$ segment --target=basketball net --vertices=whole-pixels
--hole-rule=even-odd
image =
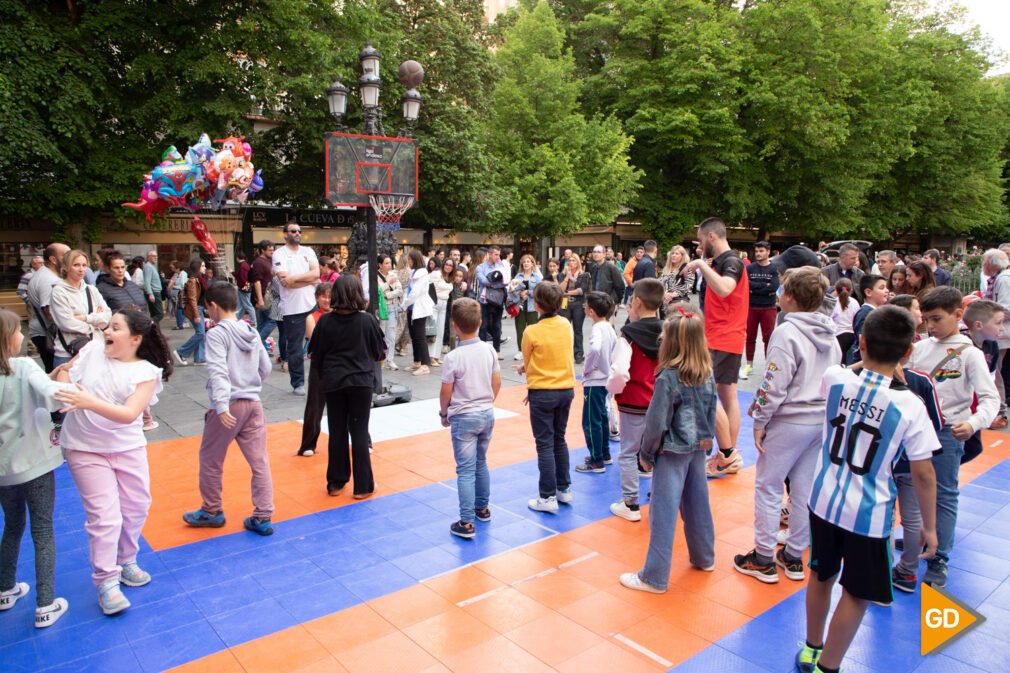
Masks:
[[[381,193],[369,194],[369,202],[376,215],[377,230],[391,232],[400,230],[400,220],[403,214],[412,207],[414,200],[413,195],[405,194]]]

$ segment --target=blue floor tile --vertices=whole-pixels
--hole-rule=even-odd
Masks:
[[[406,531],[399,532],[361,542],[362,546],[390,561],[398,559],[429,549],[431,545],[429,541],[412,532]]]
[[[962,487],[961,486],[959,499],[973,498],[998,503],[1002,505],[1010,504],[1010,491],[987,487],[978,484],[976,480]]]
[[[520,546],[541,539],[555,535],[555,533],[531,522],[524,520],[496,529],[490,531],[489,535],[496,539],[512,546]]]
[[[210,617],[233,611],[260,601],[264,598],[262,587],[248,576],[232,577],[232,579],[188,594],[195,606],[204,617]]]
[[[958,545],[954,549],[949,561],[949,566],[998,581],[1002,581],[1010,577],[1010,564],[998,557],[968,548],[963,545]],[[1006,544],[1010,548],[1010,540]]]
[[[437,547],[456,557],[458,565],[470,564],[510,550],[511,546],[490,536],[486,531],[482,530],[481,524],[477,523],[477,537],[471,540],[461,540],[455,538]]]
[[[461,562],[458,557],[439,547],[430,548],[392,560],[394,565],[402,570],[416,580],[420,581],[459,567]]]
[[[1010,542],[1002,538],[985,533],[978,529],[960,541],[953,551],[954,555],[958,550],[963,548],[976,551],[1008,561],[1010,561]]]
[[[1010,611],[1010,581],[1004,581],[996,590],[992,592],[985,602],[990,603],[1005,610]]]
[[[321,583],[303,587],[295,591],[277,596],[276,599],[293,618],[293,624],[299,624],[331,614],[360,603],[360,599],[343,585],[340,581],[333,579],[328,579]]]
[[[84,623],[67,629],[58,630],[54,627],[33,639],[38,656],[39,668],[43,669],[86,657],[127,644],[126,635],[121,622],[114,616]]]
[[[986,673],[981,669],[977,668],[964,663],[958,660],[947,656],[941,652],[926,658],[924,662],[917,668],[915,669],[915,673]]]
[[[228,580],[235,576],[229,558],[224,558],[211,560],[200,564],[187,566],[172,570],[171,575],[185,591],[192,593]]]
[[[0,661],[3,665],[4,673],[37,673],[41,668],[37,655],[34,641],[29,640],[22,642],[17,642],[0,646]],[[0,639],[0,644],[8,641]]]
[[[203,622],[204,616],[189,595],[185,594],[145,605],[134,605],[115,618],[126,632],[140,633],[151,635],[171,630],[178,627],[196,622]],[[127,595],[132,599],[133,593]]]
[[[977,575],[965,572],[950,572],[945,589],[949,593],[970,606],[977,606],[985,600],[1000,586],[1000,582]],[[957,548],[953,552],[957,554]]]
[[[319,584],[332,578],[317,565],[307,558],[288,565],[281,569],[273,569],[250,575],[249,578],[257,583],[267,595],[272,595],[290,592],[295,588]]]
[[[383,562],[359,571],[347,574],[337,579],[364,602],[416,584],[416,580],[390,562]]]
[[[1007,667],[1007,662],[1010,658],[1010,642],[1005,637],[999,639],[976,633],[970,633],[957,640],[944,649],[943,653],[947,656],[985,671],[1005,671]]]
[[[356,545],[342,547],[328,553],[313,557],[311,561],[332,578],[337,578],[385,562],[382,557],[360,545]]]
[[[227,647],[233,647],[284,629],[293,625],[292,617],[275,598],[268,598],[232,611],[207,618],[214,630]]]
[[[753,620],[719,640],[716,644],[720,647],[770,671],[787,671],[792,667],[796,653],[803,646],[803,622],[794,624],[792,628],[782,628],[778,625],[759,620]],[[761,647],[755,648],[754,643],[761,643]]]
[[[61,665],[45,669],[46,673],[136,673],[141,667],[140,663],[132,649],[129,645],[121,645],[110,650]]]
[[[749,661],[717,645],[711,645],[701,652],[673,669],[677,673],[725,673],[729,671],[736,673],[769,673],[770,669],[765,668]],[[785,673],[780,671],[773,671],[770,673]]]
[[[160,673],[165,670],[209,655],[225,649],[226,645],[213,628],[206,623],[199,623],[152,635],[133,633],[129,634],[130,644],[145,673]],[[268,618],[268,615],[258,615],[256,621]],[[246,614],[245,621],[254,621]]]

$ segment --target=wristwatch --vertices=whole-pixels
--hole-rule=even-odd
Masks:
[[[442,418],[447,418],[447,413],[442,413],[440,410],[439,415]]]

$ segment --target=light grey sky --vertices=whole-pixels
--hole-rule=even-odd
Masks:
[[[958,4],[967,8],[968,20],[971,24],[977,24],[992,41],[995,48],[1003,53],[1002,60],[996,63],[989,74],[994,74],[1010,72],[1010,0],[958,0]],[[934,6],[940,6],[948,4],[945,0],[930,0]]]

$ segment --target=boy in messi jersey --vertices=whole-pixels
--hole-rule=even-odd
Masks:
[[[908,312],[893,306],[883,306],[868,315],[858,342],[864,366],[860,374],[834,365],[825,372],[821,390],[827,401],[824,437],[809,500],[811,543],[809,566],[811,571],[806,597],[806,644],[797,656],[797,670],[803,673],[837,673],[847,650],[856,635],[869,602],[892,602],[890,536],[894,518],[895,486],[891,468],[902,455],[907,457],[922,516],[921,538],[925,548],[922,558],[932,557],[938,544],[935,523],[936,480],[930,458],[941,446],[922,401],[906,387],[890,379],[900,361],[911,354],[915,326]],[[831,590],[840,573],[843,591],[825,640],[824,634],[831,601]]]

